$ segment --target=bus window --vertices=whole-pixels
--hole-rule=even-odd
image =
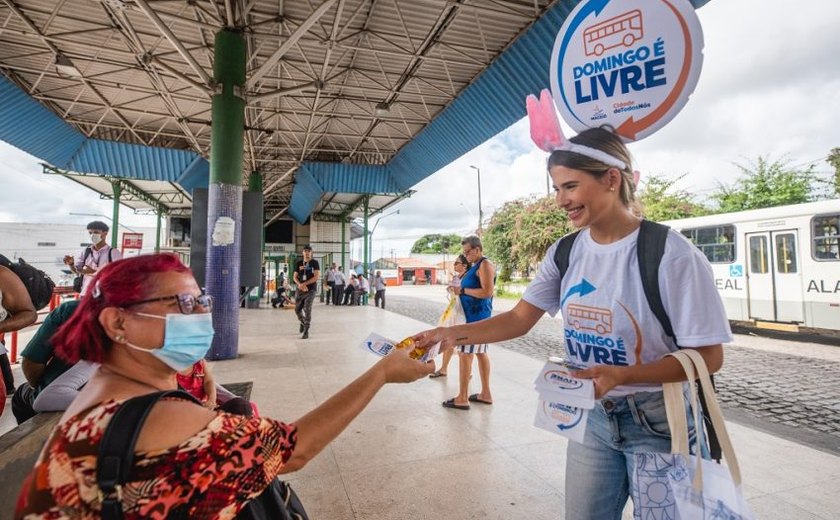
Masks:
[[[840,215],[826,215],[812,218],[813,244],[813,256],[815,260],[822,261],[840,260]]]
[[[768,255],[767,238],[764,236],[753,236],[749,238],[750,258],[750,272],[756,274],[764,274],[768,272]]]
[[[711,263],[732,263],[735,259],[735,228],[732,224],[712,227],[688,229],[683,229],[682,234],[688,238],[691,242],[699,248]]]
[[[793,233],[783,233],[775,236],[777,273],[795,273],[797,272],[795,239]]]

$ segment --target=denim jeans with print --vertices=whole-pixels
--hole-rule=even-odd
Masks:
[[[634,458],[636,452],[671,452],[671,439],[662,392],[642,392],[621,397],[607,397],[598,401],[594,409],[590,410],[583,444],[570,441],[567,450],[565,495],[565,520],[620,520],[623,509],[631,492]],[[694,443],[694,420],[688,416],[690,443]]]

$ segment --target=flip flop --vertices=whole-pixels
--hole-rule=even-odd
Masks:
[[[455,404],[454,399],[454,398],[448,400],[443,402],[442,405],[443,407],[461,410],[470,410],[470,406],[468,405],[461,405]]]
[[[475,402],[484,404],[488,405],[492,405],[494,403],[491,401],[484,400],[480,398],[479,399],[479,394],[473,394],[468,397],[469,402]]]
[[[436,371],[431,374],[427,377],[431,378],[446,377],[447,375],[447,373],[441,373],[440,371]]]

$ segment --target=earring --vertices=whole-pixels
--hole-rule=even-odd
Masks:
[[[124,342],[125,338],[125,337],[121,335],[117,335],[116,337],[115,335],[114,341],[120,343]]]
[[[615,191],[615,187],[612,187],[611,185],[610,190],[612,192],[614,192]]]

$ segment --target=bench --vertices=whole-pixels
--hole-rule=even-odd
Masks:
[[[40,453],[43,446],[53,429],[57,425],[62,414],[61,412],[40,413],[0,437],[0,520],[12,520],[15,506],[23,479],[28,475]],[[240,382],[221,385],[235,395],[250,401],[253,382]]]

